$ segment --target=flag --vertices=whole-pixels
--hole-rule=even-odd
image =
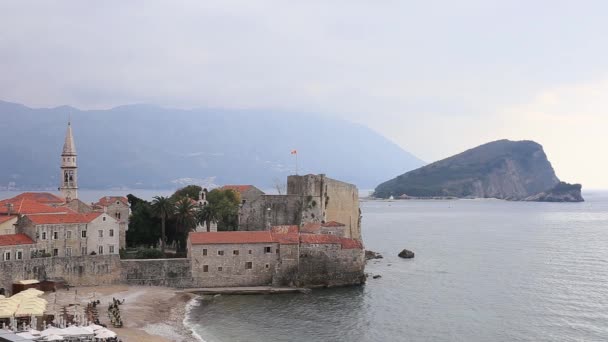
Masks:
[[[297,150],[292,150],[291,153],[292,155],[297,154]]]

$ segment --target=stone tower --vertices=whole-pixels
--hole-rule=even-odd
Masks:
[[[61,157],[61,185],[59,189],[63,197],[65,197],[66,201],[67,202],[78,198],[77,155],[70,122],[68,122],[68,125]]]

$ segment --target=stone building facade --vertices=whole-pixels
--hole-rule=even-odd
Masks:
[[[322,174],[320,175],[306,175],[302,176],[294,175],[287,177],[287,195],[259,195],[244,203],[239,212],[239,230],[249,231],[256,230],[268,230],[271,226],[282,225],[294,225],[303,226],[308,223],[322,223],[334,221],[344,224],[344,236],[361,240],[361,221],[357,186],[329,178]]]
[[[97,202],[92,205],[94,211],[99,212],[104,212],[116,219],[119,224],[119,248],[126,248],[126,233],[128,230],[130,211],[129,203],[127,198],[122,196],[104,196]]]

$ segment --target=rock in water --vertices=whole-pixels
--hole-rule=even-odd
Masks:
[[[524,201],[548,202],[583,202],[584,200],[581,193],[582,186],[579,184],[570,184],[563,182],[561,182],[553,188],[549,190],[527,198]]]
[[[525,200],[538,194],[537,201],[569,201],[578,197],[574,195],[575,190],[570,189],[573,196],[564,195],[552,196],[553,191],[549,190],[559,186],[560,182],[541,145],[532,141],[519,141],[499,140],[476,147],[459,154],[433,163],[406,173],[379,185],[375,190],[374,196],[378,198],[494,198],[508,200]],[[544,191],[549,194],[542,195]]]
[[[367,250],[365,250],[365,258],[366,260],[377,259],[382,259],[383,257],[381,254],[373,251]]]
[[[406,249],[403,249],[398,255],[399,257],[404,258],[414,258],[415,254],[415,253]]]

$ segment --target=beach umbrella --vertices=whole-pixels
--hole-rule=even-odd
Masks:
[[[49,335],[43,340],[46,341],[61,341],[65,339],[62,336],[58,335]]]
[[[63,335],[64,332],[63,329],[52,327],[39,332],[42,337],[47,337],[53,335]]]
[[[21,333],[17,333],[16,335],[26,339],[33,340],[40,337],[41,336],[36,336],[28,332],[23,332]]]
[[[104,339],[113,338],[117,336],[117,334],[110,330],[104,328],[98,330],[95,335],[95,338],[102,339]]]
[[[7,298],[3,295],[0,295],[0,299],[2,299]]]
[[[29,331],[28,332],[33,335],[40,335],[41,332],[35,329],[29,329]]]
[[[85,328],[93,329],[91,330],[96,331],[101,329],[105,329],[105,328],[99,325],[94,324],[90,324],[90,325]]]
[[[64,329],[63,330],[63,335],[66,336],[90,336],[94,335],[94,332],[84,328],[76,326],[71,326]]]

